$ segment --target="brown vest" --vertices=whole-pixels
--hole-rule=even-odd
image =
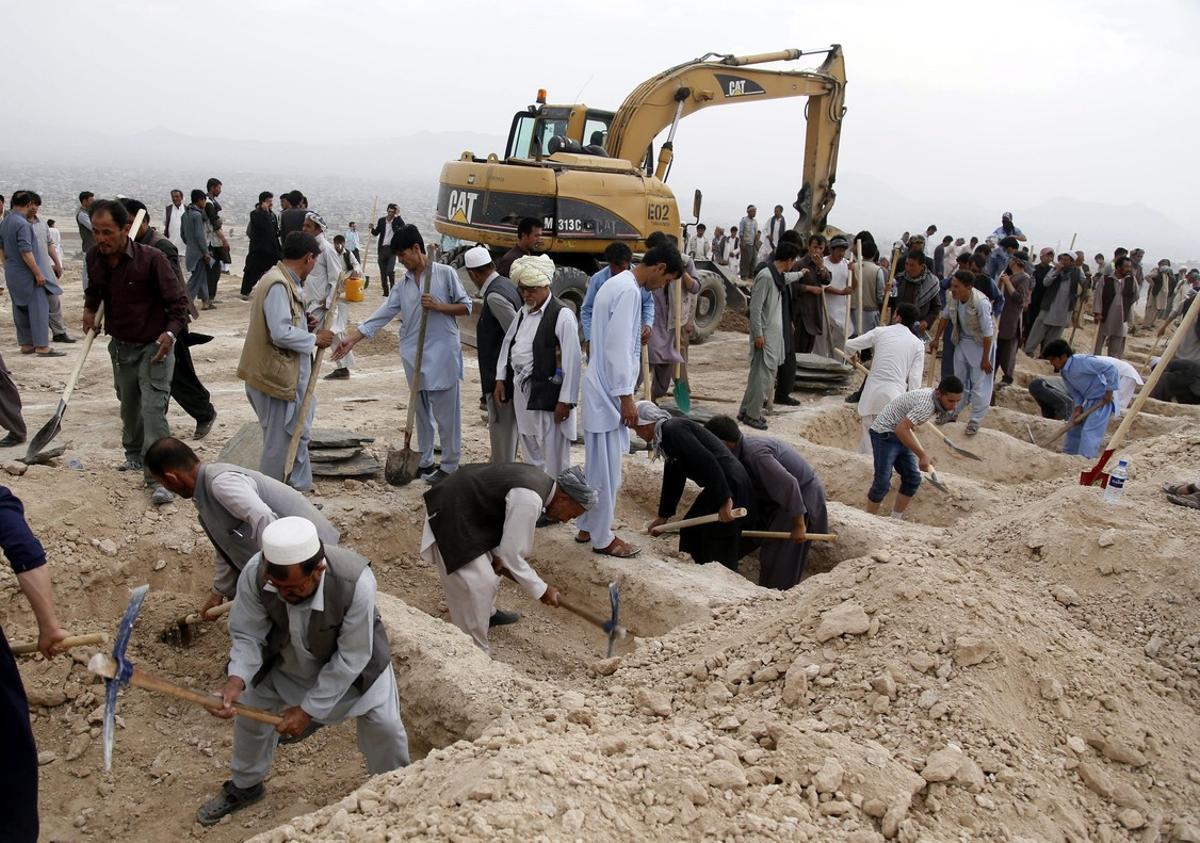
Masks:
[[[368,560],[350,550],[334,546],[324,546],[326,569],[324,573],[323,611],[311,611],[307,637],[308,650],[318,662],[327,663],[336,651],[343,620],[352,603],[358,578],[369,564]],[[274,592],[265,590],[267,563],[260,559],[257,581],[259,599],[272,624],[263,648],[262,666],[253,678],[251,685],[257,685],[277,663],[283,651],[290,643],[290,631],[286,603]],[[363,694],[390,664],[390,645],[377,608],[374,613],[372,652],[367,666],[350,686]]]
[[[236,375],[250,386],[272,397],[287,401],[295,400],[300,367],[299,357],[296,352],[274,346],[264,312],[265,299],[270,289],[281,284],[288,292],[292,323],[296,327],[307,325],[303,305],[286,268],[279,264],[266,272],[256,285],[251,298],[250,318]]]

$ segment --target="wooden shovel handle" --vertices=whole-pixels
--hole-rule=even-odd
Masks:
[[[718,512],[712,514],[671,522],[656,527],[651,531],[651,535],[658,535],[665,532],[675,532],[684,528],[717,522],[720,520]],[[748,513],[746,508],[739,507],[731,510],[735,519],[746,517]]]
[[[652,388],[650,372],[650,365],[648,355],[648,345],[642,343],[641,347],[641,364],[643,387],[643,400],[652,401]]]
[[[890,295],[893,287],[893,283],[897,269],[897,264],[900,253],[900,248],[894,248],[892,254],[889,269],[889,273],[885,283],[884,298],[881,308],[879,325],[886,325],[890,307]]]
[[[417,398],[420,387],[424,348],[427,325],[428,310],[421,306],[421,313],[418,334],[418,346],[415,359],[404,435],[404,448],[408,449],[411,443]],[[430,294],[433,267],[436,257],[431,246],[426,252],[427,262],[423,290],[423,294]]]
[[[773,531],[743,530],[741,534],[744,537],[771,540],[787,540],[791,538],[790,532]],[[833,533],[807,533],[805,541],[828,542],[832,542],[837,540],[839,534]]]
[[[211,711],[216,711],[222,708],[220,699],[211,695],[185,688],[141,669],[135,666],[129,681],[133,686],[173,697],[205,708]],[[282,716],[261,709],[235,702],[233,708],[239,716],[272,725],[277,725],[283,721]],[[112,657],[105,654],[97,654],[88,665],[89,670],[108,679],[115,675],[117,666]]]
[[[87,646],[102,645],[108,643],[108,635],[104,633],[95,633],[68,637],[56,643],[56,647],[64,650],[81,646]],[[17,644],[10,648],[14,655],[26,655],[38,652],[38,645],[36,641]]]
[[[853,365],[856,370],[865,375],[869,375],[870,371],[860,362],[854,359],[843,350],[835,348],[834,351]]]

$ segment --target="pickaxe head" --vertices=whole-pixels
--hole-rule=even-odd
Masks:
[[[107,670],[96,670],[89,664],[89,668],[106,676],[106,699],[103,726],[103,754],[105,771],[110,770],[114,740],[117,695],[120,687],[128,682],[133,672],[133,664],[125,658],[126,650],[137,618],[149,588],[148,583],[132,590],[130,600],[118,628],[111,656],[111,661],[102,654],[97,654],[93,661],[99,659],[108,664]],[[115,670],[111,667],[115,662]]]

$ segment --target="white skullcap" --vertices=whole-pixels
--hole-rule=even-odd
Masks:
[[[468,269],[476,269],[494,263],[489,250],[484,246],[478,245],[468,250],[464,255],[464,266]]]
[[[289,516],[273,521],[263,532],[261,542],[262,556],[266,562],[276,565],[293,565],[310,560],[322,552],[322,547],[315,525],[303,517]]]
[[[548,287],[552,284],[555,271],[555,266],[551,258],[545,255],[537,256],[530,255],[519,258],[512,265],[510,271],[510,279],[519,286],[532,287]]]

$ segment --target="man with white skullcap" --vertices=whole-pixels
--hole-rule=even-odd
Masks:
[[[222,719],[235,717],[234,702],[278,712],[284,719],[277,727],[240,717],[235,720],[230,777],[219,794],[200,807],[196,819],[205,827],[261,799],[278,743],[296,743],[321,727],[356,717],[357,743],[372,776],[409,764],[409,755],[387,635],[375,606],[376,581],[365,558],[345,548],[323,544],[313,523],[301,517],[284,517],[273,522],[262,531],[261,552],[249,560],[238,582],[236,602],[228,617],[231,647],[226,683],[215,694],[225,706],[211,713]]]
[[[555,478],[529,464],[468,464],[425,493],[426,517],[420,548],[423,559],[438,568],[452,622],[470,637],[483,652],[489,653],[488,627],[518,620],[514,613],[497,612],[495,605],[501,569],[506,569],[523,592],[547,605],[558,606],[558,590],[546,584],[525,560],[532,550],[536,524],[543,515],[558,523],[573,520],[596,503],[597,493],[587,484],[579,466],[568,469]]]
[[[515,462],[517,450],[517,425],[512,401],[497,401],[494,395],[496,381],[496,367],[504,337],[522,306],[521,298],[511,280],[499,274],[496,270],[491,253],[486,246],[478,245],[464,253],[464,265],[471,280],[479,291],[482,308],[476,328],[476,346],[483,400],[486,411],[490,439],[492,463]]]
[[[576,413],[581,379],[582,357],[578,325],[573,311],[551,295],[550,287],[556,270],[553,261],[545,255],[523,257],[516,260],[510,270],[524,305],[504,336],[495,373],[494,399],[498,403],[510,403],[514,408],[525,461],[555,477],[570,465],[570,449],[576,435]]]
[[[334,246],[326,237],[327,223],[318,212],[309,210],[306,214],[302,231],[313,236],[319,244],[321,252],[304,285],[304,310],[319,326],[327,313],[327,304],[336,291],[339,278],[344,272],[344,262]],[[348,307],[340,296],[335,304],[334,316],[330,328],[337,343],[344,339],[348,318]],[[325,379],[345,379],[350,377],[350,368],[353,364],[353,354],[349,353],[335,362],[335,369]]]

